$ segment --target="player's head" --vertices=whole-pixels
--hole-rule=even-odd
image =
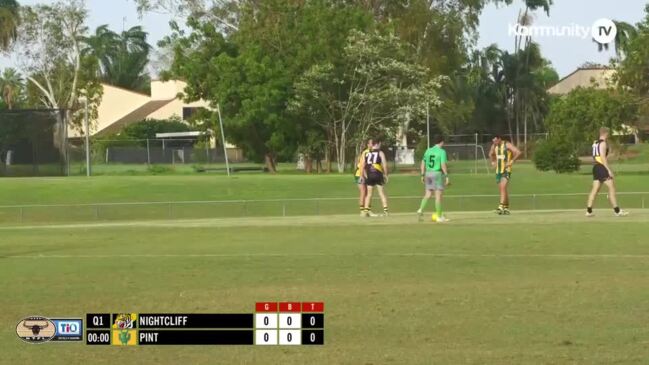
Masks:
[[[373,143],[371,147],[371,148],[375,150],[379,150],[381,147],[381,141],[377,139],[376,139],[372,141]]]
[[[501,134],[496,134],[492,140],[493,143],[496,144],[501,144],[504,139],[503,135]]]
[[[601,127],[599,131],[600,139],[606,140],[609,136],[610,134],[610,129],[605,127]]]
[[[433,140],[433,143],[441,147],[444,145],[445,141],[445,139],[443,135],[436,135]]]
[[[374,144],[374,140],[371,138],[367,140],[367,148],[371,148],[370,149],[372,148]]]

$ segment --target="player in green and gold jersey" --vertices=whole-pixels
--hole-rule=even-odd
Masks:
[[[359,193],[359,201],[360,215],[365,216],[364,206],[365,204],[365,199],[367,192],[367,186],[363,178],[362,168],[366,160],[366,156],[370,151],[374,143],[372,139],[368,139],[366,147],[359,155],[358,158],[357,168],[354,175],[355,183],[358,187]]]
[[[447,154],[443,147],[444,145],[444,138],[440,136],[435,138],[435,145],[426,150],[420,165],[422,182],[425,184],[425,195],[421,202],[420,207],[417,213],[420,221],[422,219],[424,210],[433,193],[433,191],[435,195],[436,221],[441,223],[449,221],[443,216],[442,203],[444,188],[449,185],[449,180],[447,166]]]
[[[490,157],[492,162],[492,166],[496,168],[496,181],[499,186],[500,198],[500,203],[496,211],[500,215],[509,215],[509,201],[508,186],[511,179],[512,171],[512,167],[514,163],[521,155],[521,151],[510,142],[503,139],[501,135],[497,135],[492,141],[493,143],[490,150]]]

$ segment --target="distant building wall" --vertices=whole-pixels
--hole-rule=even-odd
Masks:
[[[179,99],[175,99],[161,108],[157,110],[148,116],[147,119],[168,119],[173,117],[177,117],[183,120],[183,108],[195,108],[199,107],[208,108],[209,104],[203,101],[200,101],[188,104]]]
[[[182,81],[173,80],[169,81],[151,81],[151,96],[135,92],[106,84],[102,84],[103,90],[103,96],[97,111],[98,115],[97,121],[91,121],[91,135],[104,135],[114,133],[128,125],[146,119],[168,119],[175,117],[183,119],[185,108],[209,108],[209,103],[201,101],[186,104],[178,96],[188,84]],[[69,128],[68,133],[69,138],[78,138],[84,136],[83,132]]]
[[[103,93],[101,102],[98,108],[98,119],[91,123],[91,135],[106,128],[116,121],[122,118],[131,112],[149,101],[150,97],[146,95],[109,85],[103,84]],[[69,129],[68,136],[72,138],[83,136],[81,132],[74,129]]]
[[[592,87],[600,89],[604,89],[611,86],[616,72],[614,69],[604,68],[582,68],[584,69],[579,69],[564,78],[551,88],[548,91],[548,93],[558,95],[564,95],[579,87],[587,88]]]

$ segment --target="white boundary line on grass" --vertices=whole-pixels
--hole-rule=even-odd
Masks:
[[[275,199],[245,200],[216,200],[194,201],[153,201],[131,202],[99,203],[57,204],[38,204],[16,205],[0,205],[0,209],[39,208],[58,208],[81,207],[105,207],[124,206],[167,205],[177,205],[184,204],[188,205],[213,204],[271,203],[292,202],[342,201],[350,201],[357,200],[357,197],[324,197],[320,198],[297,198]],[[588,193],[542,193],[540,194],[510,194],[510,197],[523,198],[584,196],[588,196]],[[445,199],[495,198],[499,198],[499,195],[485,194],[476,194],[474,195],[444,195]],[[618,192],[617,196],[649,195],[649,192]],[[392,200],[409,199],[422,199],[421,195],[415,196],[390,196]]]
[[[114,221],[100,222],[48,224],[0,226],[0,231],[50,229],[90,229],[139,227],[154,228],[215,228],[268,227],[278,222],[294,224],[305,224],[358,225],[369,223],[391,223],[395,225],[407,224],[409,222],[389,220],[394,217],[416,217],[415,213],[393,213],[389,217],[367,218],[360,218],[356,215],[325,215],[253,217],[227,218],[175,219],[144,220],[138,221]],[[476,219],[491,218],[498,219],[492,211],[460,211],[451,213],[451,220],[448,224],[452,225],[457,223],[462,224],[463,219],[453,219],[453,217],[465,217],[464,219]],[[550,209],[546,210],[525,210],[515,211],[513,217],[524,215],[528,216],[558,213],[573,213],[582,212],[583,209]],[[611,220],[606,222],[618,222],[622,223],[630,219],[626,217],[618,218],[611,216]],[[523,223],[519,221],[507,222],[504,217],[499,217],[504,219],[498,221],[494,220],[494,223],[510,223],[514,224]],[[637,209],[632,212],[649,212],[649,209]],[[411,224],[419,224],[424,223],[414,220]],[[560,222],[541,222],[536,223],[562,223]]]
[[[520,258],[575,259],[649,259],[649,254],[640,254],[636,255],[628,254],[472,254],[450,253],[388,253],[366,254],[330,254],[318,253],[296,254],[284,254],[261,253],[257,254],[143,254],[121,255],[21,255],[0,257],[6,259],[91,259],[118,258],[122,259],[129,258],[133,259],[150,258],[195,258],[199,259],[206,258],[285,258],[296,257],[300,258],[311,257],[421,257],[444,258],[486,258],[501,259]]]

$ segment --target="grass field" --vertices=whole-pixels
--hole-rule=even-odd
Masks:
[[[411,213],[414,200],[397,207],[397,215],[379,219],[360,219],[356,214],[355,190],[348,176],[291,176],[243,175],[230,179],[220,176],[155,176],[0,180],[1,205],[83,204],[127,202],[317,198],[346,198],[318,216],[259,217],[211,213],[192,207],[170,219],[164,212],[117,211],[95,219],[71,212],[72,207],[35,207],[19,225],[6,217],[0,228],[0,309],[0,363],[105,364],[124,363],[197,364],[644,364],[649,356],[648,297],[649,249],[647,238],[649,211],[635,208],[627,219],[614,219],[609,210],[599,209],[597,217],[588,221],[581,212],[566,209],[583,207],[583,196],[543,203],[557,211],[515,211],[511,217],[499,217],[487,211],[494,203],[490,197],[478,204],[466,198],[465,210],[475,206],[479,212],[448,212],[452,222],[442,225],[418,221]],[[194,347],[91,348],[81,344],[27,345],[18,340],[14,330],[17,322],[26,315],[81,316],[91,312],[253,312],[255,301],[317,300],[326,302],[326,346],[318,348]],[[591,185],[588,174],[560,175],[538,173],[523,164],[514,174],[513,194],[582,193]],[[454,175],[450,195],[493,194],[495,189],[492,175]],[[647,191],[644,166],[626,167],[617,180],[621,191]],[[388,188],[393,196],[420,195],[418,176],[395,176]],[[606,207],[603,196],[597,206]]]

